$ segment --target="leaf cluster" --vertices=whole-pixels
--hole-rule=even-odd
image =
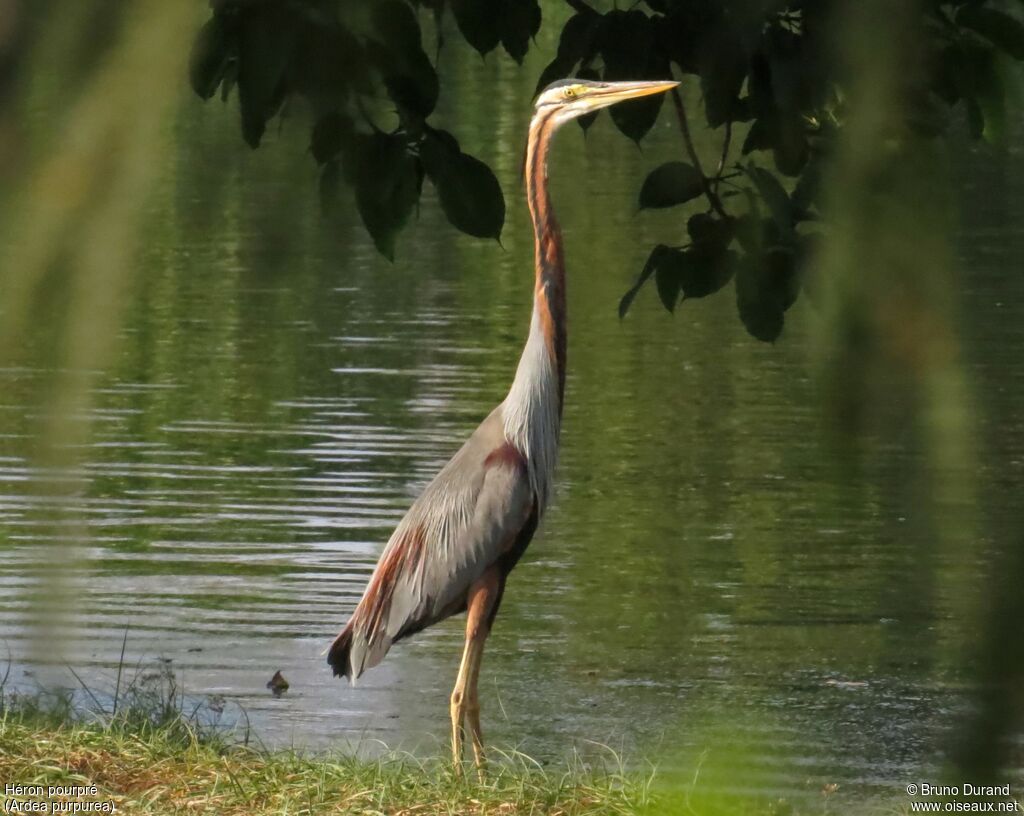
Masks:
[[[810,284],[816,245],[828,223],[821,196],[822,170],[849,115],[844,67],[836,52],[835,4],[802,0],[785,3],[756,3],[745,0],[644,0],[642,8],[600,15],[586,8],[564,27],[558,52],[547,71],[551,74],[604,62],[602,76],[610,76],[602,45],[612,35],[602,34],[625,14],[636,16],[628,31],[645,30],[645,54],[626,65],[614,61],[614,71],[641,75],[652,65],[665,66],[700,83],[705,126],[721,133],[722,147],[715,172],[706,174],[690,140],[687,114],[680,97],[675,100],[691,162],[671,161],[652,170],[640,187],[639,208],[669,208],[704,200],[707,209],[685,220],[688,243],[678,247],[655,245],[636,281],[621,299],[620,314],[626,314],[641,288],[653,279],[661,303],[671,312],[682,301],[714,294],[734,279],[738,314],[747,331],[758,340],[774,341],[783,331],[785,313]],[[1008,63],[1024,58],[1024,24],[992,1],[929,2],[922,4],[916,30],[907,39],[921,45],[922,52],[900,55],[908,67],[899,90],[903,120],[888,123],[894,144],[942,136],[958,109],[964,110],[973,136],[998,141],[1005,131]],[[733,132],[743,130],[744,138],[734,146]],[[616,37],[637,37],[616,27]]]
[[[195,35],[190,58],[190,82],[195,93],[206,101],[219,94],[225,102],[237,94],[243,139],[253,150],[261,145],[269,122],[295,100],[303,103],[311,118],[310,152],[320,168],[319,190],[322,207],[329,215],[349,188],[361,217],[379,252],[393,260],[396,239],[419,203],[425,177],[435,186],[440,204],[452,226],[475,237],[500,238],[506,206],[497,178],[486,164],[461,150],[454,136],[429,124],[441,91],[436,69],[426,50],[421,22],[429,13],[439,22],[433,35],[439,49],[442,42],[439,20],[446,10],[444,1],[425,0],[415,5],[404,0],[381,0],[353,5],[323,0],[283,0],[277,3],[248,0],[213,0],[211,17]],[[500,42],[514,59],[521,61],[541,22],[537,0],[502,0],[496,15],[490,3],[454,0],[450,5],[461,30],[476,47],[489,50]],[[384,131],[377,122],[383,115],[381,99],[397,116],[399,126]]]
[[[672,312],[681,301],[709,296],[734,281],[738,315],[752,337],[771,342],[782,333],[785,313],[808,287],[816,240],[828,220],[822,209],[821,172],[850,114],[845,95],[849,82],[835,43],[837,4],[820,0],[642,0],[626,9],[599,10],[583,0],[565,0],[575,10],[560,32],[557,49],[538,79],[537,89],[567,76],[606,81],[689,77],[701,90],[701,125],[721,134],[721,150],[706,170],[689,134],[694,111],[686,111],[682,95],[655,95],[611,107],[609,116],[617,129],[637,143],[646,137],[668,99],[681,126],[687,161],[675,160],[653,169],[639,187],[640,209],[684,208],[685,243],[653,247],[634,286],[621,298],[620,313],[625,315],[640,290],[653,278],[661,302]],[[432,36],[438,50],[442,47],[445,15],[450,15],[465,42],[483,56],[500,49],[520,64],[543,21],[539,0],[367,0],[352,5],[335,0],[212,0],[212,16],[196,35],[190,66],[192,88],[204,100],[237,92],[243,137],[252,148],[260,144],[269,121],[293,99],[303,99],[312,115],[311,153],[321,167],[320,194],[324,210],[331,212],[347,186],[380,253],[393,259],[396,238],[420,202],[424,179],[431,181],[450,224],[471,236],[499,238],[506,208],[499,183],[485,163],[461,150],[457,137],[430,124],[442,86],[426,47],[422,21],[433,17]],[[1009,71],[1024,57],[1024,23],[999,0],[922,0],[900,91],[901,120],[887,123],[894,141],[939,138],[959,112],[975,137],[999,141],[1006,128]],[[382,97],[387,99],[400,124],[387,132],[375,124]],[[590,115],[578,121],[585,130],[594,120]]]

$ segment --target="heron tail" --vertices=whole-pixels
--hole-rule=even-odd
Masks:
[[[327,661],[331,665],[334,676],[346,676],[354,683],[366,670],[375,666],[383,659],[390,647],[393,638],[383,636],[371,639],[366,636],[357,622],[357,615],[344,628],[327,651]]]
[[[345,676],[353,680],[358,676],[353,670],[351,658],[351,652],[353,641],[352,625],[351,623],[342,630],[328,650],[327,655],[327,661],[332,669],[334,676]]]

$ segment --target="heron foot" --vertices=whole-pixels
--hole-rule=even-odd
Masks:
[[[466,710],[461,689],[457,689],[452,693],[450,704],[450,712],[452,724],[452,759],[456,775],[461,776],[464,738],[464,722],[466,714]]]
[[[480,720],[480,707],[478,702],[474,699],[467,705],[465,714],[469,725],[475,765],[482,780],[486,764],[486,759]]]
[[[452,695],[450,709],[452,724],[452,759],[456,776],[462,776],[465,735],[465,726],[468,725],[474,757],[474,763],[481,781],[485,779],[486,759],[480,722],[480,709],[478,703],[465,701],[457,691]]]

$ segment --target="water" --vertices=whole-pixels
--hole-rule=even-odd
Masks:
[[[192,695],[221,695],[244,708],[263,741],[311,748],[384,745],[436,754],[446,749],[448,697],[461,650],[462,620],[447,621],[400,645],[353,689],[332,679],[320,653],[352,612],[386,538],[414,496],[506,392],[526,330],[531,290],[531,239],[517,174],[530,82],[511,74],[500,78],[501,109],[461,114],[450,101],[443,120],[498,171],[510,205],[502,246],[454,235],[428,194],[418,221],[402,236],[394,266],[379,258],[352,212],[322,221],[301,125],[288,126],[254,155],[242,151],[232,111],[185,105],[166,164],[114,363],[100,376],[80,473],[88,487],[69,503],[36,489],[48,475],[30,461],[46,370],[0,370],[1,639],[10,651],[14,687],[72,681],[65,662],[90,683],[111,684],[127,630],[127,664],[167,657]],[[1022,156],[966,155],[960,176],[964,198],[962,319],[969,379],[978,400],[984,510],[993,521],[966,555],[934,546],[934,523],[920,508],[919,449],[897,435],[869,451],[861,476],[843,487],[829,461],[808,359],[810,309],[798,304],[781,343],[768,347],[746,337],[728,292],[669,317],[646,290],[622,323],[615,307],[653,244],[679,233],[671,215],[634,214],[641,172],[681,150],[667,115],[641,155],[602,121],[585,140],[572,128],[555,147],[553,182],[569,262],[570,366],[557,499],[509,587],[485,657],[481,687],[487,737],[548,761],[610,745],[638,765],[646,756],[685,769],[704,748],[746,757],[743,777],[720,781],[731,790],[798,798],[838,782],[842,796],[895,795],[910,781],[927,781],[970,690],[962,659],[999,526],[1013,520],[1024,457],[1023,279],[1005,274],[1021,257]],[[73,565],[64,599],[74,612],[53,643],[37,641],[38,592],[48,592],[48,565],[70,555]],[[264,686],[279,669],[292,687],[277,699]],[[474,74],[466,70],[451,96],[473,93]],[[82,520],[85,542],[64,550]]]

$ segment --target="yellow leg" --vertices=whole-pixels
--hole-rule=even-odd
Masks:
[[[468,675],[468,668],[471,660],[472,644],[469,638],[467,638],[455,687],[452,693],[450,703],[450,712],[452,724],[452,749],[453,761],[457,773],[461,773],[461,765],[463,749],[463,724],[466,714],[465,691]]]
[[[473,669],[466,693],[466,716],[468,721],[471,737],[475,764],[481,776],[486,763],[480,719],[480,707],[477,686],[484,642],[481,638],[479,645],[479,656],[473,665]]]
[[[479,715],[479,704],[477,685],[484,644],[489,631],[488,620],[499,593],[499,572],[492,567],[471,586],[468,594],[466,640],[456,684],[451,697],[450,709],[452,724],[452,754],[456,773],[461,773],[463,748],[463,725],[468,720],[476,765],[482,769],[484,762],[484,751]]]

